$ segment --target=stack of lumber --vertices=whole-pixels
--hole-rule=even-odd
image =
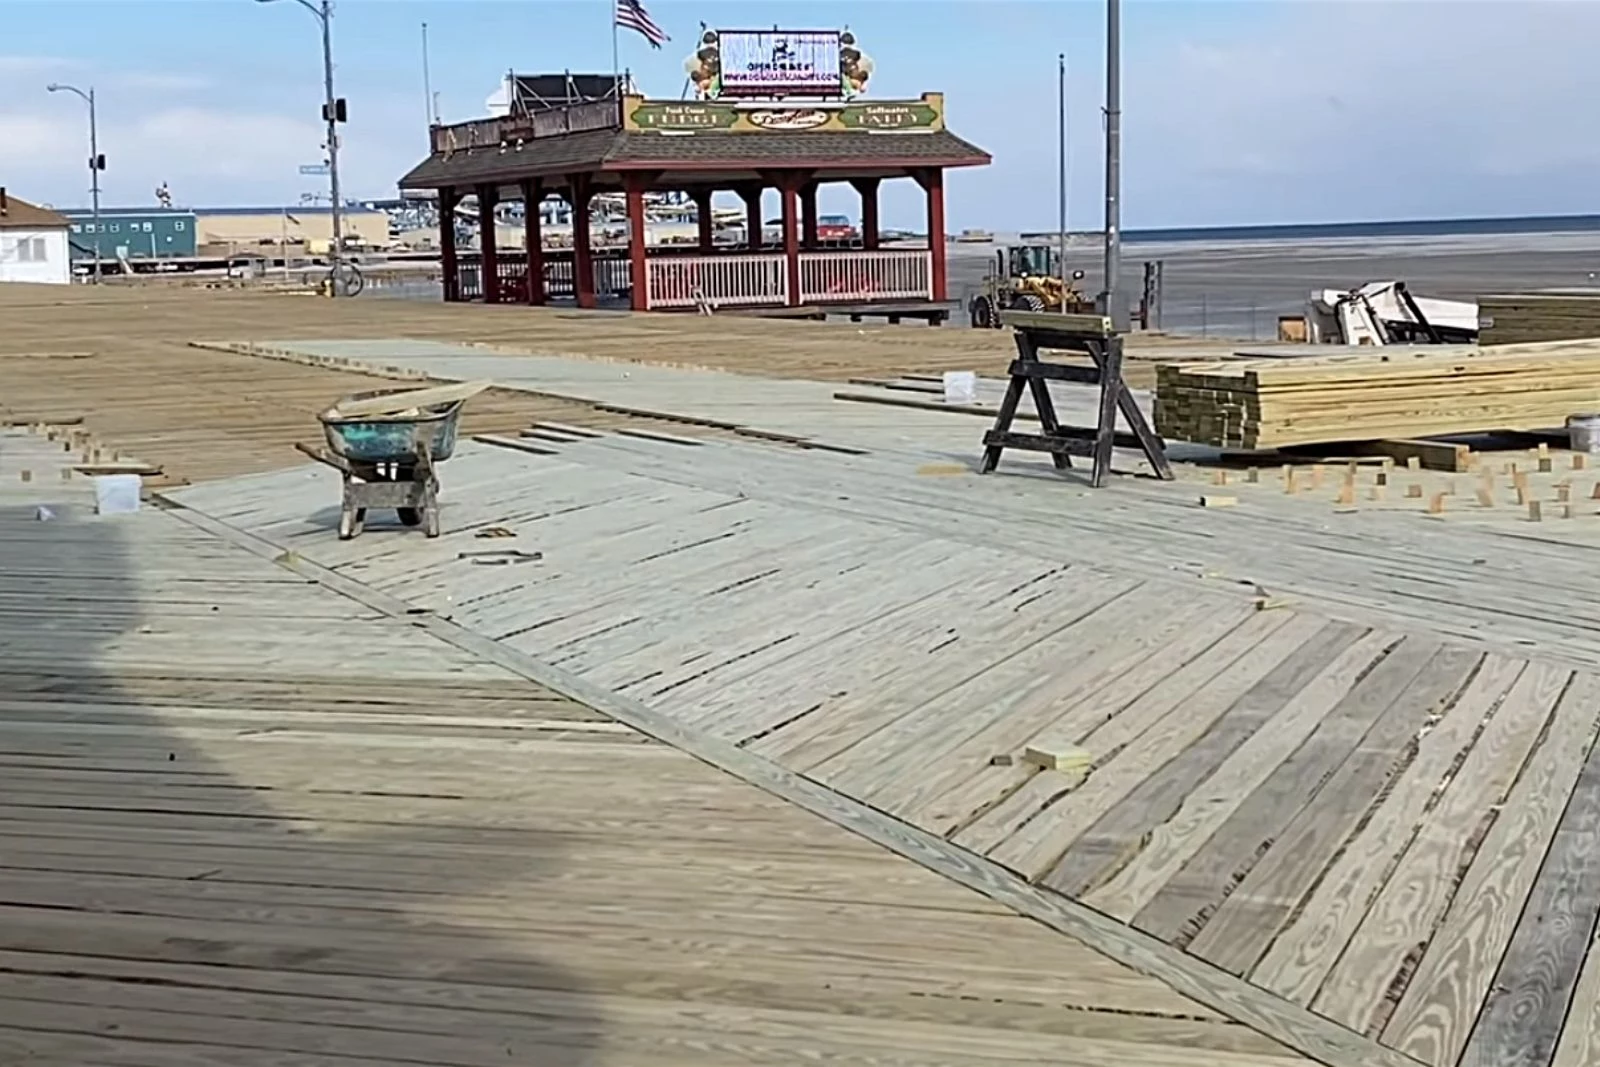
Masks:
[[[1600,337],[1600,289],[1567,289],[1518,294],[1484,296],[1479,299],[1480,343],[1486,346]]]
[[[1425,346],[1319,359],[1259,360],[1158,366],[1155,417],[1156,432],[1167,438],[1222,448],[1257,450],[1324,443],[1558,428],[1573,414],[1600,411],[1600,340],[1509,346],[1468,355],[1432,352]]]

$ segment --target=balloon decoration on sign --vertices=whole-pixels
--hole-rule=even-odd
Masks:
[[[720,87],[721,62],[718,32],[706,29],[702,23],[702,33],[698,50],[685,61],[685,68],[697,99],[710,99],[717,97]]]
[[[847,97],[855,97],[864,92],[873,70],[873,60],[858,48],[856,39],[851,31],[845,29],[840,38],[840,67],[842,94]]]

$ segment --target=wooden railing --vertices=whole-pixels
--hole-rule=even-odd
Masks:
[[[569,105],[525,115],[513,115],[468,121],[446,126],[435,126],[430,130],[433,152],[442,153],[497,146],[504,144],[514,146],[516,142],[595,130],[621,128],[620,104],[615,100],[599,100]]]
[[[687,308],[704,303],[712,307],[782,305],[788,302],[789,290],[786,257],[781,254],[672,255],[647,259],[647,293],[645,306],[650,309]]]
[[[891,250],[886,251],[803,252],[800,257],[800,303],[862,303],[887,300],[932,300],[932,253],[924,250]]]
[[[595,253],[592,263],[595,293],[603,299],[625,295],[631,290],[630,265],[625,252],[608,250]],[[499,251],[496,257],[496,273],[499,280],[499,302],[515,304],[527,303],[527,254],[522,251]],[[554,298],[574,298],[574,257],[570,250],[546,250],[544,254],[544,275],[546,296]],[[475,251],[459,255],[457,267],[460,301],[478,301],[486,298],[482,278],[481,255]]]

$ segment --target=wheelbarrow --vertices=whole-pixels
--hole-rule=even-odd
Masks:
[[[326,449],[297,444],[299,451],[342,472],[343,488],[338,536],[346,541],[360,534],[369,508],[394,508],[402,525],[422,527],[427,538],[440,536],[437,465],[450,457],[454,451],[464,398],[444,402],[426,404],[395,414],[342,416],[337,405],[319,415],[327,445]],[[411,391],[391,389],[358,393],[340,402],[346,404]]]

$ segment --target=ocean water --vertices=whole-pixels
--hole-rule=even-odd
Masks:
[[[1477,218],[1257,225],[1206,227],[1128,229],[1123,234],[1125,244],[1180,242],[1226,243],[1245,242],[1317,241],[1347,239],[1428,238],[1513,235],[1600,233],[1600,215],[1570,215],[1497,218]]]

